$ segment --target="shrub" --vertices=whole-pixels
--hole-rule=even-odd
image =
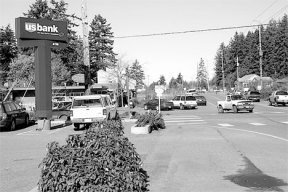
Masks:
[[[136,127],[141,127],[145,126],[149,124],[151,131],[154,130],[158,130],[159,128],[163,129],[165,128],[165,124],[163,118],[162,119],[162,114],[160,114],[156,112],[149,112],[144,114],[143,114],[139,116],[137,121],[136,122]]]
[[[141,169],[141,159],[135,148],[123,134],[123,127],[121,121],[110,121],[99,124],[94,124],[86,133],[75,135],[71,135],[66,139],[67,145],[61,146],[55,142],[48,144],[48,153],[40,165],[41,167],[41,177],[38,186],[40,191],[73,191],[77,192],[108,191],[148,191],[148,176],[145,170]]]

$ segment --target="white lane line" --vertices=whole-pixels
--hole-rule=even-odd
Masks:
[[[183,122],[189,122],[194,121],[192,122],[199,121],[205,121],[200,119],[196,119],[194,120],[186,120]],[[173,123],[182,122],[184,121],[164,121],[167,123]]]
[[[270,112],[273,113],[278,114],[282,114],[286,112]]]
[[[20,135],[29,134],[33,131],[35,130],[29,130],[31,131],[22,132],[15,135]]]
[[[188,120],[201,119],[199,118],[166,118],[168,119],[164,118],[165,121],[174,120]]]
[[[280,137],[275,136],[268,134],[258,132],[254,131],[245,130],[233,128],[223,127],[211,126],[214,127],[222,129],[226,129],[230,130],[239,131],[245,132],[252,133],[260,135],[263,135],[268,137],[272,137],[272,138],[288,142],[288,140]]]
[[[235,125],[227,124],[217,124],[223,127],[230,127]]]
[[[249,123],[249,124],[257,126],[262,126],[267,124],[257,123]]]
[[[281,123],[288,124],[288,120],[287,122],[283,122]]]
[[[192,123],[186,122],[188,123],[179,123],[176,125],[196,125],[205,124],[208,122],[200,122],[196,123],[198,122],[193,123],[191,122]]]

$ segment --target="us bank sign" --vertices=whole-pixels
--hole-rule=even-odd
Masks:
[[[55,21],[43,19],[38,19],[24,18],[18,17],[20,18],[16,18],[16,30],[16,38],[23,40],[49,40],[61,42],[67,42],[67,22],[63,21]]]

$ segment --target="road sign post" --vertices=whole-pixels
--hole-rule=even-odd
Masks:
[[[155,91],[158,97],[159,101],[158,110],[159,108],[159,114],[161,111],[161,97],[164,91],[165,87],[161,85],[156,85],[155,87]]]

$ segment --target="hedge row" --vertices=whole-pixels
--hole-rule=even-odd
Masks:
[[[108,121],[93,125],[84,134],[71,135],[67,138],[65,146],[61,146],[56,142],[48,143],[48,151],[46,156],[41,163],[41,177],[38,183],[39,191],[70,191],[74,192],[115,191],[148,191],[148,176],[146,171],[141,168],[141,160],[132,143],[124,136],[123,127],[120,119],[116,121]]]

